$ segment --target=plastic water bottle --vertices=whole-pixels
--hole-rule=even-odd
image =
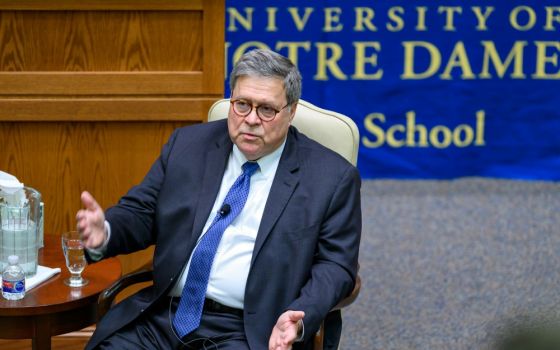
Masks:
[[[8,264],[2,273],[2,294],[5,299],[12,300],[18,300],[24,298],[25,294],[25,273],[22,267],[18,263],[19,259],[17,255],[10,255],[8,258]]]

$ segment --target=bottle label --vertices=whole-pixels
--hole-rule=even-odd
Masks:
[[[2,291],[5,293],[20,293],[25,291],[25,280],[15,281],[10,281],[2,280]]]

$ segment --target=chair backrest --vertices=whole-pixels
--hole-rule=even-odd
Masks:
[[[300,99],[298,105],[294,119],[292,123],[299,131],[328,148],[338,153],[355,166],[357,162],[359,140],[359,132],[357,127],[353,120],[346,116],[339,113],[320,108],[310,103]],[[208,114],[208,121],[213,121],[226,118],[230,107],[230,99],[223,99],[214,103],[210,108]]]

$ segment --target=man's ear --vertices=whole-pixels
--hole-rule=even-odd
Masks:
[[[296,110],[298,105],[297,101],[296,103],[292,104],[290,107],[290,123],[292,122],[294,117],[295,117]]]

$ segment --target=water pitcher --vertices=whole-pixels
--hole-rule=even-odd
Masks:
[[[19,258],[19,263],[24,270],[27,277],[35,276],[37,270],[38,256],[38,250],[41,246],[42,224],[42,214],[41,196],[38,191],[30,187],[24,187],[9,195],[4,193],[0,199],[0,266],[3,270],[8,263],[8,257],[16,254]]]

